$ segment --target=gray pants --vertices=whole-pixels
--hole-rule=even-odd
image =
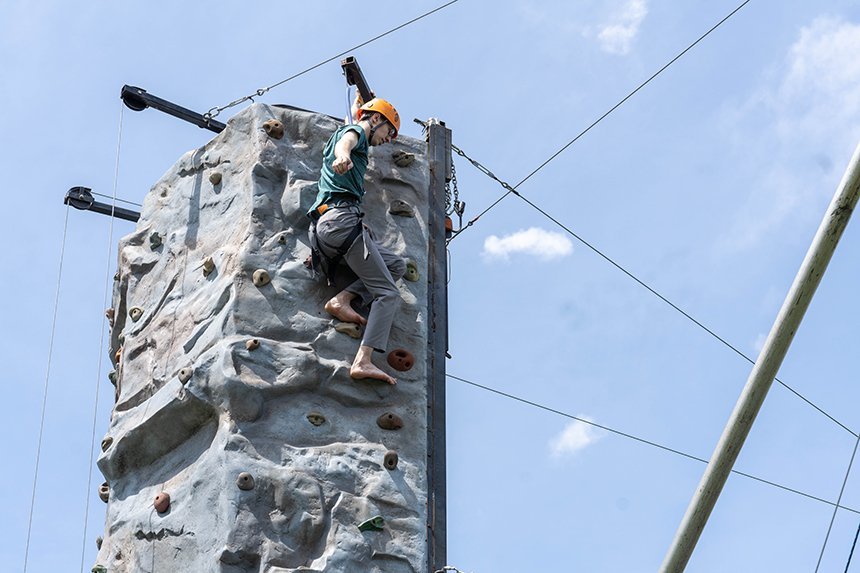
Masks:
[[[368,228],[364,227],[361,233],[344,256],[343,260],[359,278],[344,290],[356,295],[364,305],[371,305],[368,319],[361,345],[369,346],[378,351],[385,352],[393,320],[401,300],[400,294],[395,282],[405,274],[407,264],[401,257],[377,244],[372,237]],[[325,256],[332,257],[336,255],[336,249],[342,245],[359,221],[360,209],[356,207],[332,208],[324,213],[316,223],[317,244]]]

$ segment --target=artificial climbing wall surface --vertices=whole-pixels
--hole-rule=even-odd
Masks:
[[[350,325],[338,324],[321,307],[336,291],[312,276],[303,264],[308,254],[306,212],[316,196],[323,144],[340,124],[327,116],[255,104],[230,120],[227,129],[202,148],[185,154],[148,193],[136,231],[121,240],[112,312],[111,356],[115,363],[116,402],[98,464],[107,481],[100,491],[108,504],[105,531],[94,570],[116,572],[418,572],[426,568],[426,481],[427,213],[429,181],[425,142],[401,137],[397,144],[371,148],[364,206],[367,221],[379,242],[413,262],[401,283],[402,304],[393,328],[388,350],[405,349],[417,357],[410,371],[394,372],[399,384],[352,380],[347,371],[359,344]]]

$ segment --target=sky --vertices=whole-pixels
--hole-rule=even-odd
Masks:
[[[6,508],[0,527],[1,569],[22,571],[46,379],[48,388],[28,558],[31,573],[78,570],[90,571],[105,522],[97,469],[88,488],[90,457],[107,428],[113,390],[107,379],[105,288],[115,270],[115,245],[133,224],[64,207],[62,197],[75,184],[137,203],[180,155],[205,143],[212,134],[154,111],[122,111],[120,88],[128,83],[201,113],[274,84],[444,3],[378,1],[366,11],[349,2],[108,2],[74,3],[49,0],[5,0],[0,6],[0,131],[3,135],[0,165],[8,183],[0,213],[4,376]],[[756,358],[860,137],[860,0],[754,0],[524,183],[518,191],[632,274],[749,356]],[[709,458],[752,367],[749,363],[515,196],[509,196],[450,243],[450,374],[700,458]],[[376,92],[394,102],[405,121],[402,134],[421,137],[411,118],[440,117],[452,131],[454,144],[513,186],[729,13],[740,1],[619,0],[460,2],[353,52]],[[658,570],[705,466],[698,462],[450,378],[447,387],[448,563],[466,573],[536,571],[645,572]],[[834,506],[741,476],[730,477],[687,569],[696,572],[808,571],[843,571],[860,521],[860,468],[855,467],[845,483],[841,504],[827,538]],[[850,223],[780,370],[780,379],[854,432],[860,431],[857,355],[860,222]],[[827,501],[838,499],[857,438],[779,384],[774,384],[735,469]],[[289,104],[338,116],[345,114],[346,86],[337,59],[274,89],[258,101]],[[455,155],[459,195],[472,218],[504,193],[501,186]],[[241,105],[220,114],[225,122]]]

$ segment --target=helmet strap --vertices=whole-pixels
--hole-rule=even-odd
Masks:
[[[379,128],[386,124],[390,123],[386,118],[377,112],[376,112],[379,116],[383,118],[376,126],[371,125],[370,134],[368,140],[372,141],[374,135]],[[367,122],[370,122],[369,118]]]

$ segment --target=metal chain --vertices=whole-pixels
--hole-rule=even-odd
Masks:
[[[466,225],[462,225],[462,211],[465,207],[465,203],[461,203],[459,214],[461,218],[460,228],[456,231],[448,241],[448,244],[461,233],[478,221],[482,216],[494,207],[511,193],[520,196],[520,194],[515,188],[505,181],[500,179],[490,170],[476,160],[470,157],[458,147],[452,144],[451,147],[456,153],[467,160],[479,171],[499,183],[507,192],[475,217],[468,221]]]
[[[462,212],[465,207],[465,203],[461,202],[459,198],[459,192],[455,165],[452,157],[451,166],[451,180],[446,182],[445,186],[446,200],[446,214],[449,216],[455,212],[462,217]]]
[[[487,168],[477,161],[470,157],[458,147],[452,144],[452,149],[459,155],[466,159],[477,169],[497,182],[510,193],[518,194],[515,188],[506,182],[500,179]]]

